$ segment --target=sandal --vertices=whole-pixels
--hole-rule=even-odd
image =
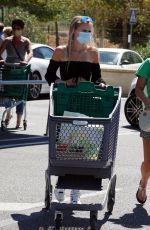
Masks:
[[[146,192],[146,188],[145,188],[141,186],[141,180],[137,191],[136,196],[137,201],[141,204],[144,204],[146,202],[147,198]],[[143,197],[145,196],[145,199],[144,200],[139,198],[139,194],[140,193],[142,198]]]

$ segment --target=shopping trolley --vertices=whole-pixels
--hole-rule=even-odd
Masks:
[[[109,85],[104,91],[90,82],[81,82],[77,87],[67,87],[64,83],[60,83],[57,87],[53,83],[50,88],[50,101],[49,124],[49,151],[48,168],[45,173],[46,184],[45,195],[45,208],[48,209],[55,208],[55,226],[57,230],[61,225],[63,217],[63,210],[67,209],[76,210],[90,210],[90,224],[92,229],[96,228],[98,210],[102,210],[107,202],[107,208],[109,212],[112,212],[115,201],[115,195],[116,175],[114,172],[114,167],[116,152],[121,100],[121,87],[115,88]],[[107,191],[104,200],[102,204],[70,204],[64,202],[60,203],[52,201],[53,189],[51,181],[51,176],[58,176],[58,180],[55,188],[68,189],[91,190],[102,191],[102,179],[108,179]]]
[[[22,85],[7,84],[9,85],[0,85],[0,107],[5,107],[9,100],[9,107],[5,108],[3,114],[2,112],[1,125],[1,129],[3,132],[6,128],[5,121],[5,116],[6,112],[10,110],[18,105],[23,102],[24,104],[24,116],[23,123],[24,129],[25,131],[27,127],[26,112],[26,103],[28,92],[28,87],[25,83],[25,85],[20,84]],[[28,80],[29,78],[30,69],[30,65],[22,66],[18,64],[11,64],[7,63],[7,64],[0,67],[0,70],[1,80],[6,81],[15,81]]]

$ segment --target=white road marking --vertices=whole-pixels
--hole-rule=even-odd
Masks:
[[[24,210],[36,208],[44,206],[44,202],[32,203],[14,203],[0,202],[0,211],[22,211]],[[98,195],[102,195],[106,193],[106,190],[101,190],[103,191],[97,191],[89,193],[83,194],[80,196],[82,200],[83,199],[90,197],[94,197]],[[65,202],[68,202],[70,199],[70,197],[66,197]],[[116,192],[123,190],[120,188],[116,188]],[[56,201],[55,199],[52,201]]]
[[[44,205],[44,204],[43,202],[35,203],[11,203],[1,202],[0,205],[0,211],[20,211],[28,209],[36,208]]]

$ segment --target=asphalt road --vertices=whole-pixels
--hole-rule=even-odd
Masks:
[[[13,116],[8,132],[4,133],[0,132],[0,229],[3,230],[44,230],[53,229],[54,225],[54,210],[46,212],[43,210],[44,206],[45,180],[45,172],[48,162],[48,137],[44,135],[46,131],[46,127],[48,108],[48,100],[38,100],[27,102],[27,114],[28,126],[26,132],[22,129],[18,130],[14,130],[15,124],[15,110]],[[142,143],[137,130],[131,129],[124,116],[123,110],[125,99],[122,99],[120,125],[118,139],[117,152],[115,166],[115,173],[117,174],[116,195],[116,200],[112,216],[106,213],[106,208],[98,213],[98,229],[107,230],[138,229],[150,229],[150,216],[149,193],[146,204],[143,206],[137,203],[135,196],[140,177],[140,172],[139,170],[142,159]],[[62,229],[76,230],[79,229],[89,229],[89,212],[85,211],[77,211],[71,212],[65,209]],[[106,180],[104,183],[104,190],[95,192],[87,191],[81,192],[81,202],[84,203],[88,201],[97,203],[102,202],[106,191],[105,185],[109,182]],[[69,201],[69,191],[66,191],[66,201]],[[53,178],[53,183],[55,183],[56,178]]]

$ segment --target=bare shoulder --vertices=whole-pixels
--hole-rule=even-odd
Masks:
[[[54,59],[52,60],[61,61],[64,59],[66,51],[66,46],[59,46],[57,47],[56,47],[52,58]]]
[[[89,53],[91,58],[92,62],[96,63],[99,62],[99,52],[97,47],[89,47],[88,50]]]
[[[30,39],[26,37],[22,36],[21,38],[23,42],[31,43]]]

